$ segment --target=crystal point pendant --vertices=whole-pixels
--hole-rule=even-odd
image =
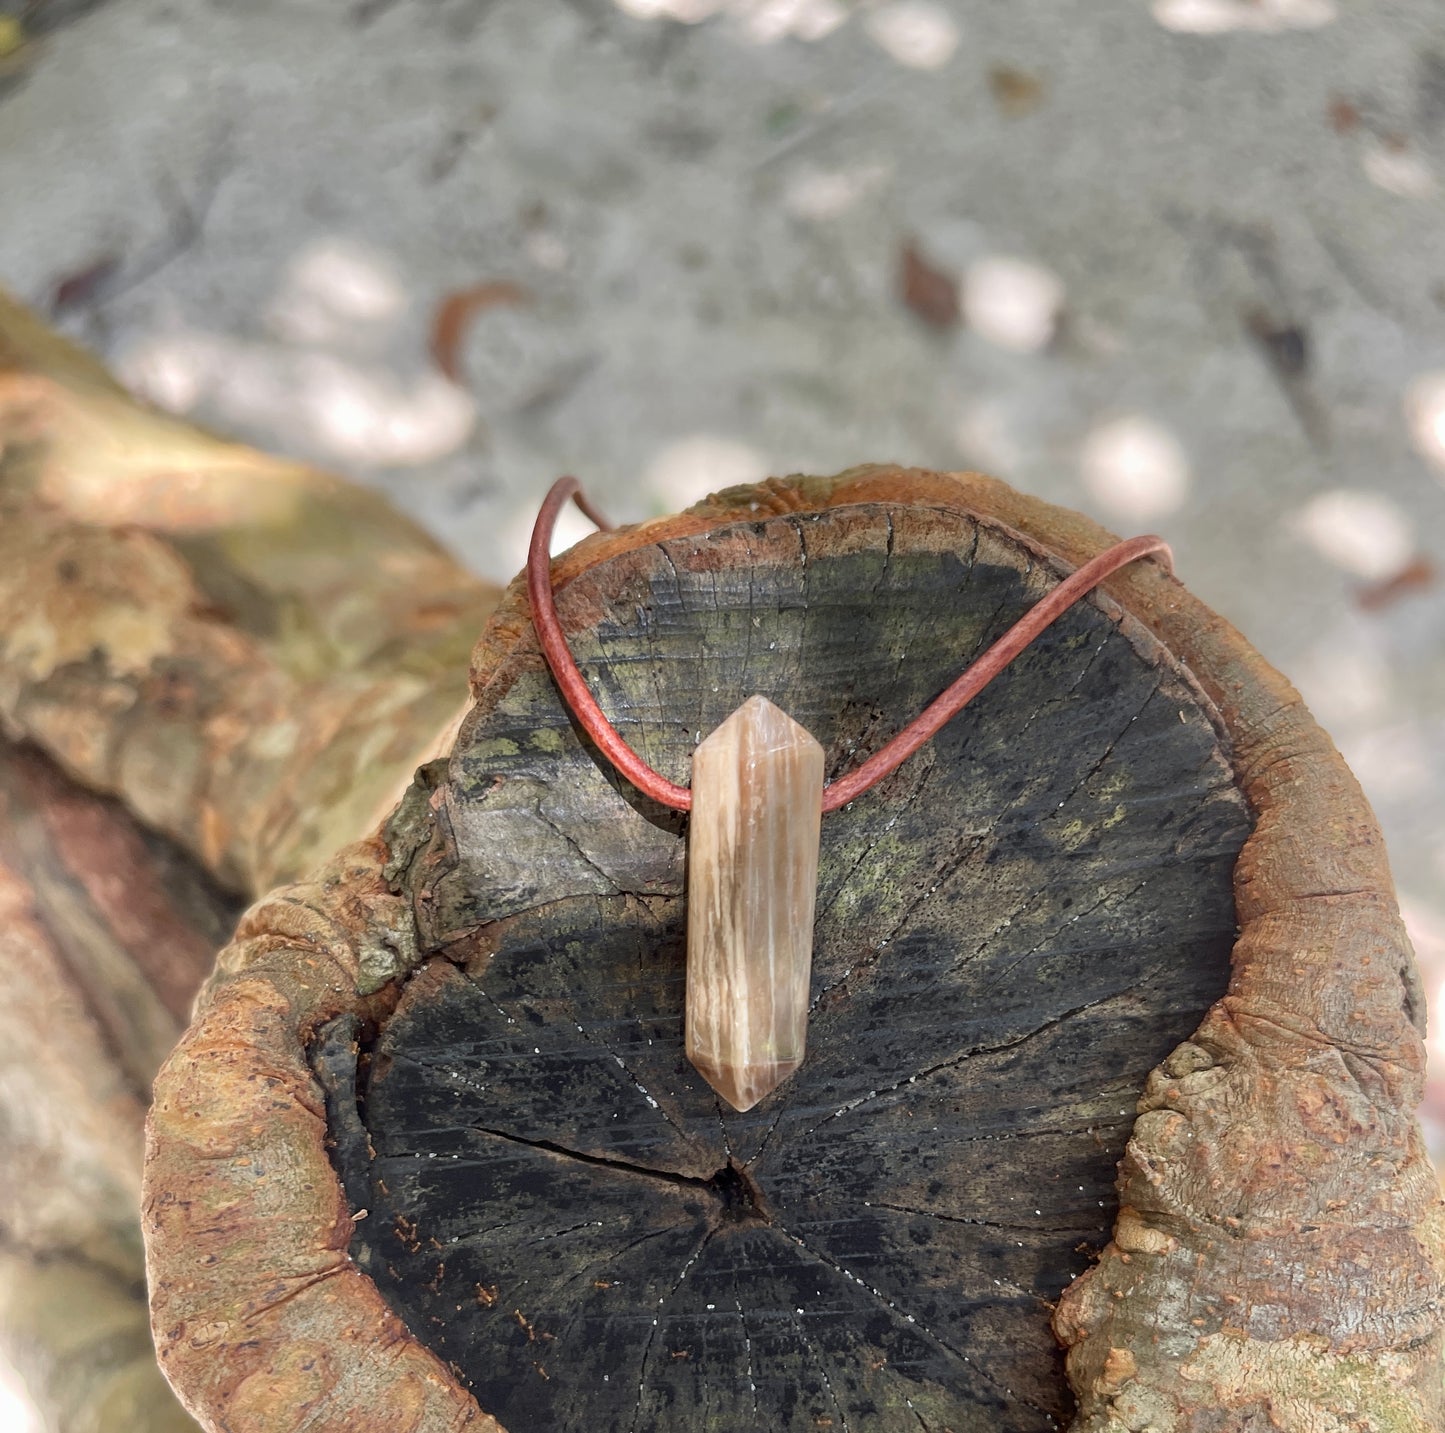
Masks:
[[[753,695],[695,749],[692,764],[688,856],[686,1054],[708,1083],[740,1112],[750,1108],[799,1068],[805,1052],[824,769],[824,750],[808,732],[765,698]]]

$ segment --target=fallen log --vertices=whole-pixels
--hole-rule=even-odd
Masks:
[[[446,749],[463,708],[466,656],[498,594],[459,567],[440,545],[375,494],[322,472],[231,443],[135,402],[89,357],[50,332],[0,291],[0,721],[8,733],[40,745],[85,787],[118,797],[149,826],[175,839],[230,887],[255,894],[307,871],[383,817],[418,763]]]
[[[472,661],[473,708],[447,761],[426,766],[386,828],[248,913],[158,1084],[148,1146],[145,1221],[162,1366],[203,1424],[218,1429],[728,1429],[1345,1428],[1367,1416],[1421,1431],[1440,1425],[1441,1205],[1413,1117],[1422,1077],[1421,999],[1376,829],[1355,783],[1286,683],[1176,581],[1145,563],[1069,614],[896,776],[825,822],[810,1054],[801,1071],[746,1115],[727,1111],[682,1057],[680,944],[685,895],[681,823],[623,785],[569,723],[539,657],[520,588],[497,611]],[[604,706],[653,766],[682,781],[691,747],[746,696],[762,691],[819,736],[833,774],[875,749],[1060,573],[1108,544],[1094,525],[978,477],[871,469],[731,491],[678,518],[588,540],[554,567],[563,623]]]

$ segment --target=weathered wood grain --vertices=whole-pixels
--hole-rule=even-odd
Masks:
[[[423,913],[423,946],[447,955],[422,967],[368,1051],[364,1134],[344,1145],[347,1185],[370,1212],[352,1247],[391,1303],[510,1429],[1031,1429],[1057,1426],[1071,1405],[1048,1319],[1057,1294],[1107,1240],[1116,1211],[1111,1181],[1145,1077],[1224,991],[1234,926],[1231,868],[1250,825],[1204,700],[1157,642],[1104,598],[1069,614],[888,784],[824,821],[810,1056],[794,1079],[743,1116],[721,1103],[682,1054],[683,848],[676,821],[646,809],[575,735],[545,674],[523,659],[469,719],[437,801],[448,832],[409,873]],[[561,594],[576,650],[612,717],[657,767],[679,780],[695,743],[754,690],[791,712],[822,740],[834,775],[882,743],[1055,580],[1025,543],[969,516],[880,504],[748,522],[630,552],[592,568]],[[347,1093],[332,1063],[335,1125]]]

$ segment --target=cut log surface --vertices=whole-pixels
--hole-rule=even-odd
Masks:
[[[413,893],[423,959],[379,1027],[345,1015],[318,1033],[311,1059],[327,1095],[335,1164],[358,1222],[350,1252],[408,1327],[511,1433],[545,1430],[1034,1430],[1062,1425],[1074,1407],[1050,1321],[1055,1300],[1111,1239],[1117,1167],[1148,1076],[1225,992],[1236,919],[1231,871],[1251,824],[1209,701],[1158,641],[1101,593],[1071,610],[894,777],[823,823],[808,1059],[797,1074],[744,1115],[723,1104],[683,1057],[685,823],[623,784],[571,724],[525,628],[486,678],[449,766],[432,768],[432,837],[395,876]],[[1066,570],[1011,531],[958,510],[870,503],[774,514],[615,552],[560,587],[559,611],[585,673],[621,732],[668,778],[686,782],[692,748],[750,695],[762,693],[823,743],[831,780],[878,748]]]

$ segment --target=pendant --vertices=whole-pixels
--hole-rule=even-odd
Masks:
[[[686,1055],[711,1086],[738,1111],[749,1109],[798,1069],[805,1054],[825,756],[818,741],[770,701],[755,694],[697,746],[692,759],[687,884]]]

